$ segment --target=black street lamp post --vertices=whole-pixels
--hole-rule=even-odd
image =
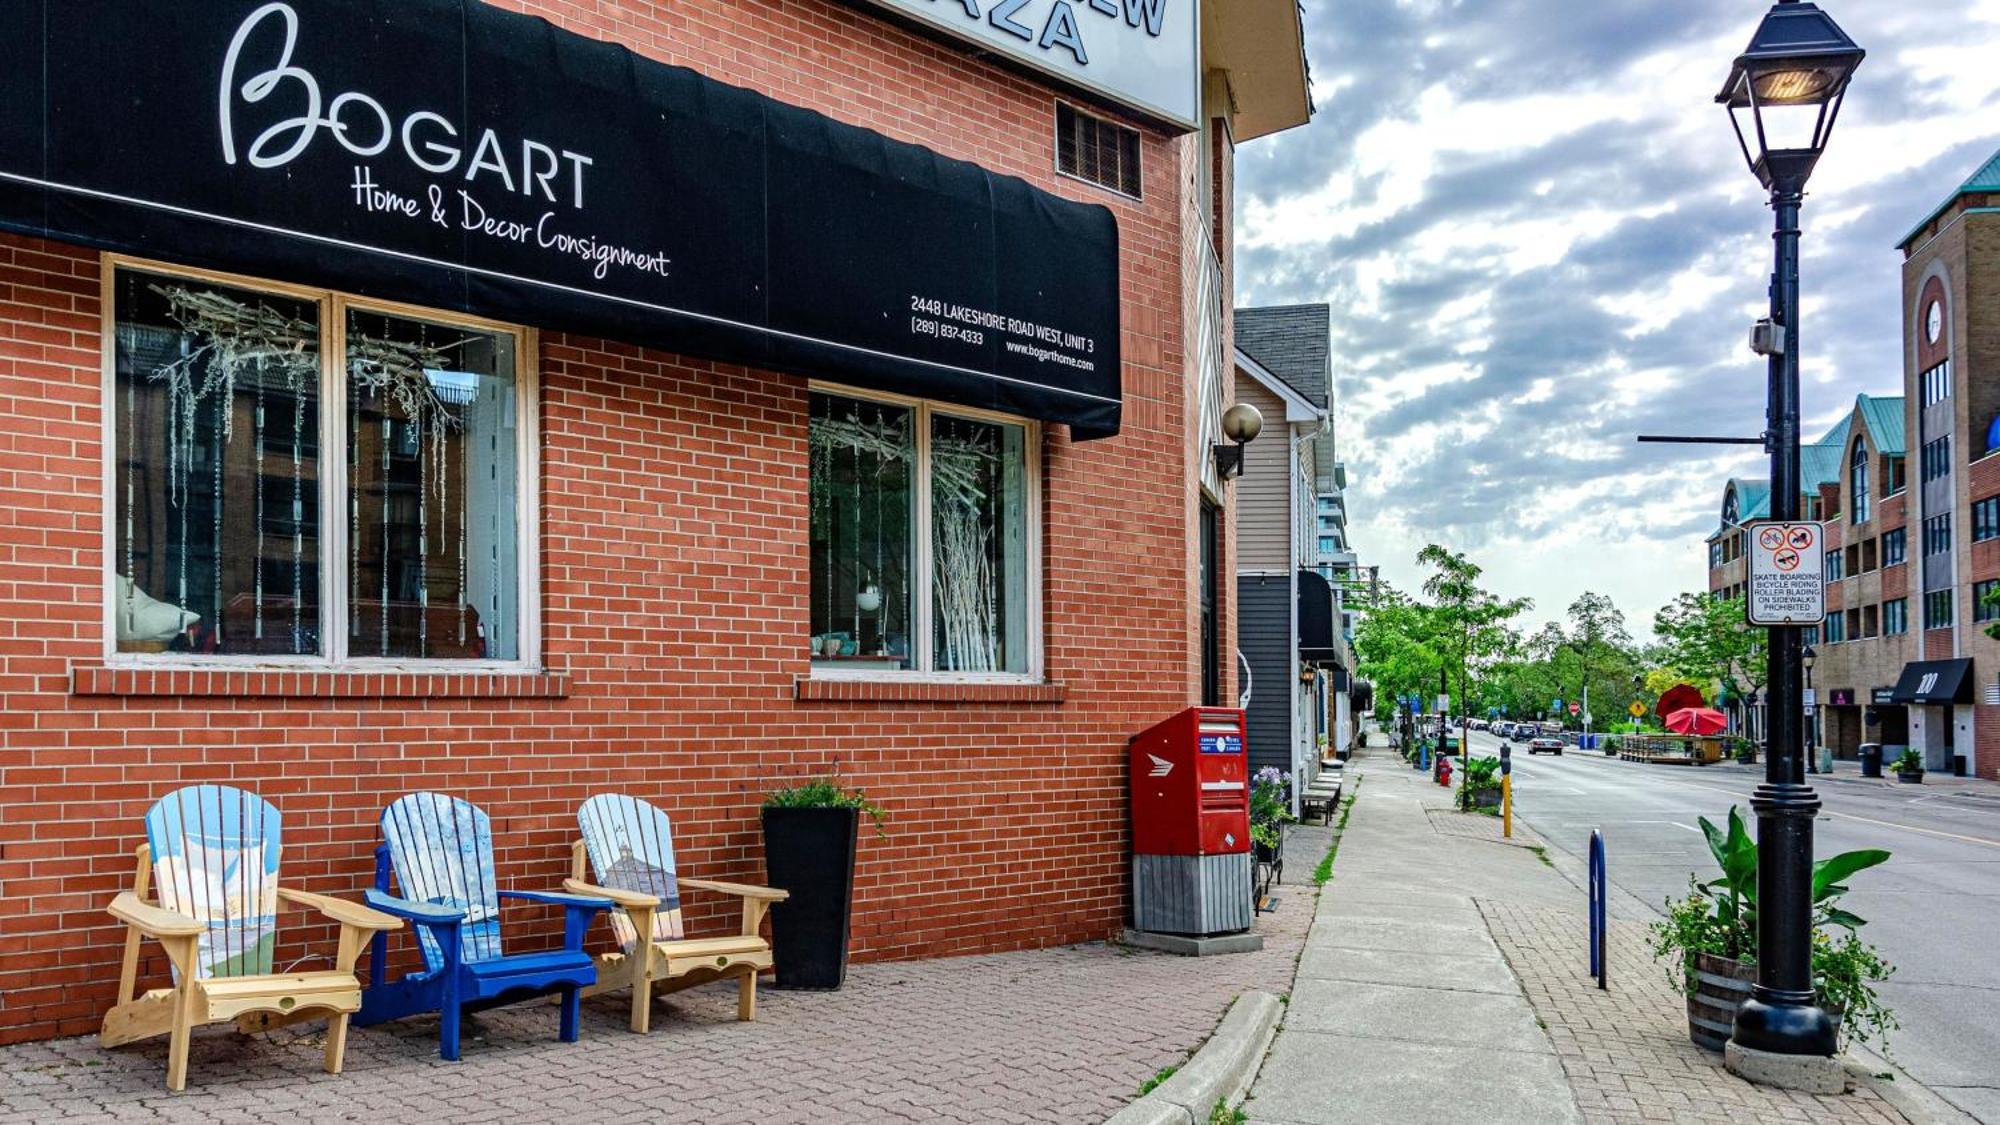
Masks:
[[[1816,698],[1813,705],[1806,713],[1803,736],[1805,762],[1807,773],[1818,774],[1816,750],[1817,744],[1818,708]],[[1805,645],[1800,658],[1806,693],[1813,690],[1812,673],[1816,660],[1816,653],[1812,645]]]
[[[1766,446],[1771,454],[1771,518],[1796,523],[1801,517],[1799,362],[1799,214],[1806,182],[1822,153],[1855,69],[1865,54],[1827,15],[1811,2],[1781,0],[1765,16],[1745,53],[1737,58],[1717,101],[1728,108],[1746,160],[1769,194],[1776,221],[1770,321],[1752,339],[1769,360]],[[1813,824],[1821,802],[1803,780],[1802,627],[1771,627],[1767,644],[1766,781],[1751,799],[1758,821],[1758,979],[1735,1019],[1733,1045],[1770,1054],[1832,1056],[1836,1051],[1836,1028],[1817,1003],[1810,969]]]

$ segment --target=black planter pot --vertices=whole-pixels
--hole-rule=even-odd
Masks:
[[[859,810],[832,808],[768,808],[761,811],[769,885],[789,891],[789,899],[774,905],[771,910],[776,989],[833,990],[841,987],[846,967]]]
[[[1908,784],[1922,784],[1924,776],[1924,770],[1913,771],[1897,770],[1896,773],[1899,783]]]

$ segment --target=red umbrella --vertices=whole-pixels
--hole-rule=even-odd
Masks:
[[[1700,691],[1691,685],[1683,683],[1671,688],[1661,695],[1654,713],[1663,719],[1666,715],[1683,708],[1701,708],[1707,704]]]
[[[1727,729],[1728,719],[1722,712],[1709,708],[1686,707],[1672,712],[1665,716],[1664,725],[1672,732],[1687,736],[1706,736],[1722,734]]]

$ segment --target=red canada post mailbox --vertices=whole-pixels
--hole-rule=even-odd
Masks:
[[[1189,708],[1132,739],[1129,754],[1134,854],[1134,911],[1137,930],[1199,936],[1248,930],[1252,915],[1252,872],[1249,824],[1249,775],[1244,712],[1236,709]]]

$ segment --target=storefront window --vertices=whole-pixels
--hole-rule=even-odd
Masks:
[[[518,483],[514,338],[510,335],[445,326],[355,309],[348,314],[346,335],[349,525],[349,655],[382,658],[517,658]]]
[[[931,475],[934,613],[934,651],[938,670],[1027,672],[1025,428],[936,414],[931,422]]]
[[[916,458],[915,412],[912,408],[832,395],[814,395],[810,419],[811,587],[812,653],[815,665],[863,670],[902,670],[916,666],[911,603]]]
[[[815,669],[833,672],[1031,673],[1031,427],[945,412],[921,403],[889,402],[830,393],[813,394],[810,421],[811,655]]]
[[[120,271],[116,285],[112,604],[117,652],[300,656],[321,653],[319,504],[320,312],[317,303],[137,271]]]
[[[117,653],[322,660],[523,660],[529,578],[523,558],[527,497],[521,428],[532,423],[520,382],[520,338],[514,333],[351,308],[339,295],[195,279],[139,268],[118,268],[115,280],[115,334],[112,615]],[[322,399],[341,404],[322,419]]]

